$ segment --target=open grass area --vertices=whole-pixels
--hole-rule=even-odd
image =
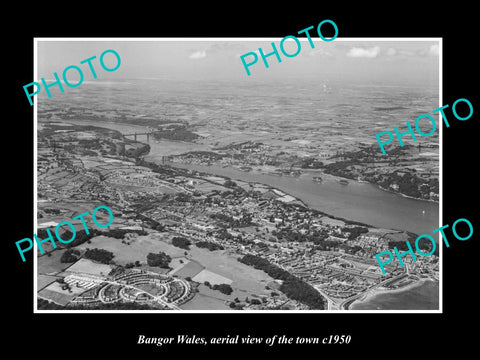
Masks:
[[[82,258],[65,270],[68,272],[74,272],[83,273],[102,276],[107,276],[110,271],[111,271],[111,267],[108,265],[96,263],[88,259]]]
[[[59,277],[47,275],[38,275],[37,278],[37,289],[40,290],[46,287],[57,279]]]
[[[193,299],[184,304],[180,306],[181,309],[188,310],[231,310],[227,304],[225,304],[225,301],[232,301],[230,296],[225,295],[218,291],[210,289],[206,285],[201,284],[198,288],[199,292],[195,295]]]
[[[164,293],[164,288],[150,284],[136,284],[135,287],[139,289],[143,290],[148,293],[154,296],[158,296]]]
[[[65,250],[54,250],[49,257],[48,255],[39,256],[37,260],[37,264],[38,274],[50,275],[54,275],[62,271],[71,265],[67,263],[60,263],[60,259],[62,255]],[[46,248],[44,245],[44,251]],[[37,254],[40,254],[39,250]],[[50,248],[51,250],[51,245]]]
[[[262,271],[258,270],[239,262],[236,255],[231,255],[226,251],[218,251],[210,252],[209,250],[195,247],[192,247],[189,253],[189,257],[197,261],[204,266],[210,271],[223,277],[232,280],[231,285],[235,292],[230,296],[237,294],[244,296],[253,293],[260,295],[266,293],[265,285],[273,279]]]
[[[54,282],[42,290],[38,292],[39,296],[40,296],[63,306],[64,306],[75,297],[84,292],[86,290],[84,289],[73,286],[70,293],[68,290],[62,290],[61,286],[58,282]]]
[[[205,269],[205,267],[195,261],[188,261],[184,266],[180,267],[176,270],[171,272],[172,276],[174,274],[180,277],[186,278],[187,277],[193,278]]]
[[[122,244],[121,240],[100,236],[91,239],[91,244],[84,243],[76,248],[80,249],[93,248],[105,249],[115,254],[114,260],[117,264],[124,265],[138,260],[145,265],[147,253],[157,253],[161,251],[166,253],[175,259],[182,259],[186,266],[179,268],[176,275],[182,277],[189,276],[193,277],[198,274],[203,274],[196,280],[209,281],[213,284],[226,283],[231,285],[234,291],[231,295],[227,296],[216,290],[209,289],[202,284],[200,288],[201,292],[181,308],[188,309],[229,309],[221,302],[225,300],[232,301],[236,297],[242,299],[253,294],[260,295],[265,295],[269,293],[264,286],[273,279],[261,271],[248,266],[237,261],[236,256],[224,251],[217,251],[211,252],[206,249],[192,247],[188,252],[188,256],[183,255],[185,251],[163,241],[169,238],[168,234],[158,233],[138,237],[130,241],[130,245]],[[175,267],[183,264],[178,261],[171,264]],[[92,268],[86,267],[86,272],[93,272]],[[204,266],[207,271],[202,272]],[[77,271],[83,271],[77,267]],[[196,271],[186,271],[192,269]],[[154,271],[159,270],[155,267]]]
[[[193,279],[193,280],[197,282],[202,283],[206,281],[213,285],[218,284],[226,284],[230,285],[232,282],[232,280],[212,272],[208,270],[203,270],[197,274]]]
[[[211,183],[209,182],[203,182],[203,183],[196,185],[195,184],[195,188],[203,192],[209,192],[215,190],[221,191],[225,191],[228,189],[220,185]]]
[[[384,237],[385,241],[391,241],[389,240],[396,241],[407,241],[409,237],[407,233],[403,232],[398,232],[400,233],[388,234]]]

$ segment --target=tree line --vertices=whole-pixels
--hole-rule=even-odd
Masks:
[[[100,262],[104,264],[109,264],[112,260],[114,256],[115,255],[111,252],[103,249],[99,249],[97,248],[91,249],[87,248],[84,254],[84,257],[88,259]]]
[[[200,248],[206,248],[211,251],[220,250],[224,250],[224,248],[222,245],[215,243],[207,241],[199,241],[201,242],[196,242],[195,245]]]
[[[289,298],[300,302],[308,306],[312,309],[325,309],[325,302],[321,294],[310,285],[287,271],[271,263],[267,260],[255,255],[247,254],[237,260],[247,265],[253,266],[254,268],[262,270],[270,276],[275,279],[283,280],[283,282],[279,289],[281,291]]]

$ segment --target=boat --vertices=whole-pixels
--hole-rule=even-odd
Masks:
[[[315,182],[323,182],[323,180],[320,176],[316,176],[311,179]]]
[[[348,181],[344,179],[341,179],[337,181],[339,182],[339,183],[343,185],[348,185]]]

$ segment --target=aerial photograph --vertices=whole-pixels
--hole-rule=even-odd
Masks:
[[[431,111],[440,107],[441,44],[439,39],[405,38],[363,39],[339,38],[329,42],[313,37],[314,49],[301,37],[301,50],[296,57],[270,56],[262,60],[259,49],[272,53],[272,42],[279,48],[280,38],[162,38],[60,39],[36,38],[36,81],[44,87],[34,98],[35,123],[36,235],[45,240],[64,220],[73,223],[76,233],[67,226],[59,226],[59,236],[72,242],[44,242],[34,257],[34,292],[36,311],[97,311],[260,312],[324,311],[329,312],[439,311],[441,307],[441,263],[439,237],[434,235],[438,245],[431,256],[403,257],[404,265],[394,260],[381,269],[375,255],[394,248],[408,250],[406,243],[439,227],[441,144],[439,130],[426,137],[403,136],[404,147],[395,139],[382,151],[374,135],[397,127],[402,132],[422,114],[431,114],[440,125],[442,119]],[[106,205],[114,215],[109,227],[97,227],[91,217],[93,209]],[[255,51],[259,59],[246,73],[241,55]],[[97,220],[108,222],[108,214],[98,211]],[[87,232],[81,218],[73,219],[86,212]],[[421,243],[425,252],[432,250],[432,243]],[[426,134],[432,125],[420,122]]]

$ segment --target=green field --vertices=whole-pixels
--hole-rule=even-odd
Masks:
[[[83,273],[101,276],[107,276],[110,271],[111,271],[111,267],[108,265],[96,263],[88,259],[82,258],[76,262],[67,269],[65,270],[69,272]]]
[[[41,297],[46,298],[60,305],[64,306],[75,297],[84,292],[86,290],[82,288],[78,288],[74,286],[71,289],[71,293],[67,290],[62,290],[61,285],[57,282],[53,282],[44,289],[38,292]]]
[[[227,304],[225,304],[225,300],[231,301],[234,299],[229,296],[222,294],[221,292],[212,290],[205,286],[206,285],[201,284],[198,288],[200,293],[195,294],[194,298],[186,303],[180,306],[181,309],[188,310],[231,310]]]
[[[234,291],[230,296],[226,296],[218,291],[214,291],[207,288],[209,294],[218,298],[227,299],[231,301],[236,297],[243,299],[253,294],[260,295],[268,295],[270,291],[264,288],[273,279],[261,271],[248,266],[237,261],[236,256],[228,254],[227,251],[211,251],[193,246],[188,252],[187,258],[197,262],[208,270],[205,274],[214,273],[221,277],[211,274],[213,283],[217,283],[219,279],[225,278],[231,280],[231,285]],[[169,235],[161,233],[155,233],[144,236],[140,236],[132,240],[129,245],[122,244],[121,240],[100,236],[93,238],[90,245],[85,243],[77,247],[78,249],[95,248],[105,249],[112,252],[115,256],[113,260],[120,265],[124,265],[138,260],[143,264],[142,268],[146,267],[146,257],[149,252],[156,253],[160,251],[164,252],[174,258],[185,258],[184,254],[185,250],[176,247],[163,241],[169,239]],[[151,271],[162,272],[160,268],[152,268]],[[210,303],[212,300],[205,300],[201,303]],[[196,309],[208,309],[199,305]],[[182,274],[180,269],[177,275]],[[187,270],[190,264],[186,264]],[[183,276],[188,276],[186,272]],[[230,282],[225,280],[225,284]]]
[[[209,250],[195,247],[192,247],[189,253],[189,257],[197,261],[204,266],[210,271],[233,281],[231,285],[234,291],[229,298],[250,296],[252,294],[261,295],[270,293],[265,288],[266,284],[273,279],[262,271],[258,270],[239,262],[236,255],[231,255],[226,251],[216,251],[210,252]]]
[[[122,243],[121,239],[116,239],[103,236],[99,236],[91,239],[91,244],[84,243],[76,247],[77,249],[95,248],[104,249],[112,252],[115,256],[113,259],[117,265],[125,265],[132,262],[139,261],[145,264],[148,253],[157,253],[161,251],[164,252],[172,257],[183,257],[183,250],[166,243],[160,239],[166,235],[160,233],[157,235],[153,235],[139,236],[136,238],[129,241],[129,245]]]
[[[63,271],[72,264],[66,263],[60,263],[60,259],[62,255],[65,250],[56,250],[51,253],[51,256],[44,255],[38,257],[37,262],[37,274],[53,275]]]
[[[56,280],[59,277],[54,276],[44,275],[38,275],[37,278],[37,289],[40,290],[44,288]]]

